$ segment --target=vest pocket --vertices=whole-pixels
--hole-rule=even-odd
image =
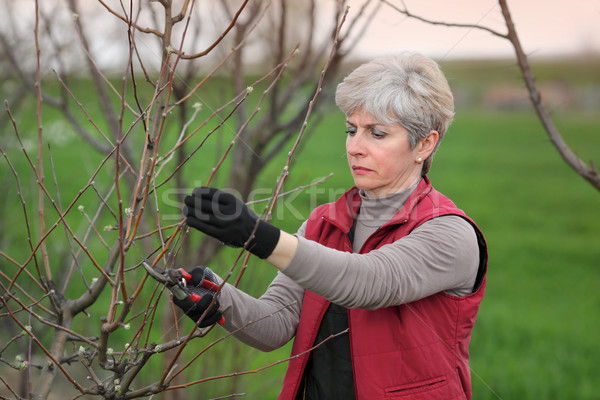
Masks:
[[[385,393],[386,397],[399,397],[423,392],[427,392],[431,391],[436,390],[444,386],[448,383],[445,376],[438,377],[422,381],[420,381],[399,385],[389,387],[385,388]]]

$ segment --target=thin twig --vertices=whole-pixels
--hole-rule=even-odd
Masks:
[[[0,296],[0,300],[8,311],[11,317],[20,328],[27,332],[27,333],[35,343],[46,355],[55,366],[59,368],[68,381],[75,386],[75,388],[81,392],[84,392],[84,388],[81,387],[78,383],[63,367],[58,360],[55,359],[52,355],[46,348],[38,339],[29,328],[24,325],[13,315],[6,302],[4,298]]]
[[[230,52],[203,78],[200,82],[193,87],[187,95],[178,100],[172,108],[180,104],[192,96],[195,91],[200,87],[218,71],[233,54],[240,50],[246,41],[251,32],[255,29],[266,13],[271,4],[271,0],[269,0],[263,11],[261,15],[255,22],[255,23],[248,31],[236,46],[232,48]],[[170,108],[169,112],[172,110]]]
[[[508,39],[508,35],[497,31],[488,27],[476,24],[449,23],[448,22],[432,20],[413,14],[409,11],[405,5],[403,9],[391,3],[387,0],[379,0],[381,1],[395,10],[411,18],[433,25],[443,26],[448,27],[471,28],[487,31],[493,35],[503,38]]]
[[[298,186],[288,191],[278,194],[277,199],[281,198],[291,194],[320,184],[334,175],[335,174],[331,173],[326,176],[322,177],[310,184]],[[265,198],[246,202],[246,205],[251,205],[266,202],[272,201],[272,197]]]
[[[225,37],[229,32],[235,25],[241,13],[249,2],[249,0],[244,0],[244,1],[234,16],[230,24],[212,44],[207,48],[203,51],[195,54],[187,55],[183,54],[182,57],[184,59],[193,59],[205,56],[217,46]]]
[[[39,0],[35,0],[35,23],[34,32],[36,55],[36,117],[38,125],[38,142],[37,169],[34,168],[38,184],[38,213],[40,228],[40,232],[45,232],[44,202],[44,195],[42,187],[44,183],[43,152],[43,139],[42,116],[41,106],[42,102],[41,85],[41,67],[40,56],[41,52],[39,40]],[[42,261],[47,279],[52,281],[52,274],[49,263],[49,259],[46,244],[47,243],[43,242],[40,249],[42,254]]]
[[[304,121],[294,144],[287,157],[286,163],[281,172],[276,189],[269,204],[265,207],[266,211],[265,221],[269,220],[276,201],[278,199],[286,179],[289,174],[289,170],[292,158],[302,138],[315,103],[319,94],[320,94],[325,75],[338,47],[337,39],[340,31],[346,19],[349,9],[347,7],[337,28],[332,46],[326,63],[322,71],[313,97],[309,103],[308,109],[306,113]],[[235,282],[236,287],[240,281],[247,267],[247,263],[249,259],[249,252],[245,259],[242,267]],[[244,250],[252,238],[257,227],[258,227],[258,221],[244,248]]]
[[[302,356],[310,352],[319,347],[326,342],[349,332],[348,327],[346,329],[335,334],[333,334],[323,340],[310,348],[298,354],[269,364],[252,370],[243,371],[209,377],[184,384],[170,386],[164,390],[174,390],[186,388],[190,386],[214,380],[257,373],[272,367],[292,360]]]
[[[20,269],[13,278],[8,288],[10,289],[22,271],[34,257],[35,254],[39,248],[43,246],[45,240],[61,221],[68,227],[68,225],[64,219],[65,214],[66,215],[89,186],[104,164],[109,158],[112,153],[112,151],[102,162],[98,168],[93,174],[85,188],[79,191],[79,192],[73,201],[66,209],[64,214],[57,211],[59,215],[59,219],[46,232],[42,231],[41,237],[28,258],[22,265]],[[22,150],[31,168],[38,179],[38,187],[52,200],[40,179],[39,178],[37,169],[31,160],[24,146],[20,136],[14,119],[10,111],[7,107],[7,112],[14,128],[15,134],[20,144]],[[73,237],[90,258],[95,267],[98,269],[109,282],[113,283],[109,276],[105,273],[82,243],[78,241],[75,235],[69,230]],[[53,201],[52,203],[56,210],[56,206]]]
[[[12,299],[20,306],[22,310],[26,312],[40,322],[57,330],[63,331],[77,338],[91,346],[96,347],[98,345],[86,337],[76,332],[65,327],[48,320],[33,312],[31,308],[34,304],[27,306],[20,301],[17,297],[12,295],[10,292],[6,291],[8,298]],[[14,314],[18,312],[16,311],[10,312],[9,310],[9,315],[14,318]],[[6,290],[3,284],[0,283],[1,286]],[[38,302],[42,300],[41,298]]]
[[[281,66],[278,73],[270,84],[263,92],[261,97],[258,102],[253,111],[240,128],[234,138],[230,143],[228,147],[216,165],[212,170],[209,178],[207,181],[206,185],[210,185],[210,183],[218,170],[223,163],[233,146],[251,121],[256,116],[259,111],[261,106],[265,99],[267,95],[270,91],[281,78],[287,66],[287,62],[296,54],[298,47],[297,45],[286,60],[280,64]]]
[[[15,283],[14,287],[16,288],[26,297],[32,302],[28,307],[35,305],[39,307],[44,311],[56,319],[56,313],[47,308],[41,304],[41,301],[50,295],[46,292],[41,298],[36,300],[30,293],[31,288],[27,290]],[[46,289],[36,280],[30,275],[29,271],[26,271],[30,276],[33,282],[43,291]],[[10,279],[4,272],[0,270],[0,276],[10,282]],[[13,260],[8,257],[8,260],[14,263],[15,265],[20,266],[17,262]],[[0,284],[3,288],[8,294],[8,291],[0,281]],[[7,257],[4,253],[0,251],[0,255]],[[0,317],[6,316],[0,313]]]
[[[33,251],[33,245],[31,239],[32,235],[31,230],[25,199],[24,199],[19,177],[17,172],[7,155],[4,151],[0,145],[0,151],[3,155],[9,166],[17,184],[18,194],[22,207],[27,234],[27,241],[30,249],[34,255],[34,264],[39,278],[43,277],[42,276],[38,262],[37,257]],[[27,272],[35,283],[43,290],[43,286],[27,271]],[[7,110],[9,110],[7,101],[5,103]],[[18,263],[15,264],[19,265]],[[9,113],[10,116],[10,110]]]
[[[135,25],[125,17],[122,16],[115,11],[111,8],[102,0],[98,0],[99,3],[105,7],[108,12],[112,14],[119,19],[128,24],[130,24],[134,26],[135,28],[141,32],[146,33],[153,34],[161,38],[164,36],[159,32],[153,29],[147,28],[143,28],[139,25]]]

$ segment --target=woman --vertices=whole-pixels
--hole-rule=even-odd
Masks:
[[[266,351],[280,347],[294,337],[293,351],[279,399],[380,399],[398,397],[409,399],[471,399],[468,345],[479,305],[484,293],[487,252],[483,236],[475,224],[445,196],[435,190],[426,176],[437,148],[453,117],[453,98],[445,78],[435,61],[413,53],[374,60],[357,68],[337,88],[335,101],[347,117],[347,160],[356,185],[335,202],[317,207],[294,236],[260,220],[235,196],[214,188],[198,187],[185,200],[186,223],[232,246],[243,246],[279,269],[279,273],[262,297],[256,299],[227,284],[222,288],[217,308],[206,311],[207,301],[196,304],[190,301],[177,303],[196,321],[204,314],[201,326],[212,323],[225,315],[225,329],[231,331],[249,325],[234,335],[247,344]],[[200,267],[195,270],[196,285],[203,279],[219,280],[204,274],[210,270]]]

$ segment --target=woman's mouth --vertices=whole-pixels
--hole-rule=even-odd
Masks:
[[[359,175],[363,175],[372,172],[372,170],[368,168],[359,166],[352,166],[352,172]]]

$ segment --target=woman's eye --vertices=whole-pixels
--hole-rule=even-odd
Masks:
[[[389,133],[382,131],[373,129],[371,133],[373,137],[377,139],[381,139],[387,136],[388,134]]]
[[[357,131],[358,130],[354,127],[347,127],[346,132],[349,135],[354,135]]]

